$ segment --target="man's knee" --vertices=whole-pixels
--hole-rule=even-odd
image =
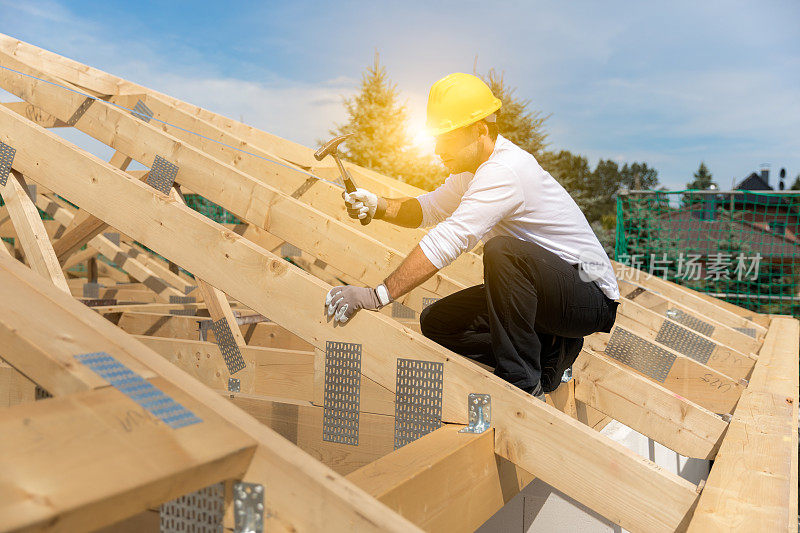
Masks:
[[[420,330],[423,335],[428,338],[432,339],[438,329],[434,327],[434,320],[431,319],[430,314],[435,303],[424,308],[420,314],[419,320],[420,322]]]
[[[495,236],[487,241],[484,246],[483,253],[483,257],[484,265],[490,265],[494,264],[506,254],[512,247],[516,239],[508,236]]]

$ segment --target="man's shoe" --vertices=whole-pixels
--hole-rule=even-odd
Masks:
[[[584,338],[575,338],[557,337],[556,343],[558,348],[550,356],[547,361],[542,361],[542,374],[541,385],[544,392],[548,393],[552,392],[558,388],[562,382],[562,377],[567,369],[571,367],[581,350],[584,342]]]
[[[537,383],[535,387],[530,391],[529,391],[531,395],[540,400],[544,402],[546,401],[544,392],[541,383]]]

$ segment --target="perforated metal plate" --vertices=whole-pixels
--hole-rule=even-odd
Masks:
[[[0,142],[0,186],[6,187],[8,176],[11,169],[16,150],[10,146]]]
[[[116,232],[105,232],[107,233],[103,233],[103,235],[117,246],[121,245],[120,244],[120,234]],[[131,249],[129,249],[128,255],[131,256],[131,252],[135,251],[132,247]]]
[[[286,257],[296,257],[302,255],[302,251],[297,247],[289,243],[284,243],[281,247],[281,256]]]
[[[669,373],[676,356],[660,347],[621,328],[617,327],[613,332],[606,347],[605,353],[609,356],[634,369],[660,382],[664,381]]]
[[[94,99],[88,96],[76,110],[71,117],[66,123],[66,125],[71,127],[76,125],[76,124],[85,113],[88,109],[94,102]]]
[[[131,113],[135,117],[149,123],[153,116],[153,111],[143,103],[142,100],[138,100]]]
[[[359,436],[360,382],[361,352],[362,346],[359,344],[329,341],[326,344],[326,363],[324,389],[323,440],[358,446]]]
[[[397,359],[394,447],[397,449],[441,427],[442,407],[443,363],[408,359]]]
[[[439,300],[439,298],[431,297],[423,297],[422,299],[422,303],[423,309],[434,303]]]
[[[736,327],[732,328],[753,338],[757,337],[756,336],[756,330],[755,328],[743,327]]]
[[[169,303],[174,304],[187,304],[196,303],[196,298],[191,296],[181,296],[169,295]]]
[[[667,309],[666,316],[672,320],[698,332],[706,336],[711,336],[715,330],[714,326],[695,317],[677,308]]]
[[[223,533],[224,503],[224,483],[217,483],[193,493],[185,495],[162,505],[160,513],[160,533]]]
[[[635,299],[635,298],[646,290],[642,287],[636,287],[636,288],[626,295],[625,298],[631,300]]]
[[[240,379],[230,377],[228,383],[228,391],[233,392],[240,392],[241,388],[241,384]]]
[[[212,323],[212,328],[215,334],[216,340],[224,359],[226,365],[230,374],[234,374],[239,371],[245,368],[246,364],[242,357],[241,352],[233,337],[231,330],[224,317]]]
[[[169,194],[171,188],[174,183],[179,167],[171,163],[165,159],[157,155],[146,180],[147,184],[167,195]]]
[[[90,299],[82,300],[83,304],[89,307],[98,307],[107,306],[118,305],[118,300],[111,298],[100,298],[96,299]]]
[[[35,389],[35,400],[41,400],[49,398],[53,397],[52,396],[48,391],[36,384]]]
[[[186,316],[195,316],[197,311],[196,306],[190,306],[189,308],[183,309],[173,309],[168,312],[173,315]]]
[[[397,318],[402,318],[411,319],[415,318],[416,314],[413,309],[411,309],[399,302],[393,302],[392,309],[392,317]]]
[[[664,320],[655,339],[658,342],[684,355],[702,363],[706,364],[716,345],[716,343],[705,338],[693,331],[668,320]]]
[[[88,282],[83,285],[83,297],[86,298],[96,299],[99,298],[99,290],[101,286],[99,283],[92,282]]]
[[[202,420],[137,374],[119,362],[113,357],[105,352],[97,352],[75,355],[76,360],[87,366],[114,387],[137,403],[170,427],[175,429],[202,422]]]

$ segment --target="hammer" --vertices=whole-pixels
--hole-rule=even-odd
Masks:
[[[356,134],[351,133],[335,137],[332,139],[314,153],[316,160],[321,161],[325,156],[330,155],[334,158],[340,171],[341,177],[344,183],[346,191],[350,193],[354,192],[357,188],[351,177],[339,158],[338,147],[344,140]],[[370,222],[365,219],[360,219],[361,225],[366,225]]]

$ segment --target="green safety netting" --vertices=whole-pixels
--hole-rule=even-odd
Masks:
[[[702,291],[742,307],[761,313],[790,314],[800,318],[800,192],[768,192],[740,191],[726,192],[685,190],[681,191],[623,191],[617,198],[617,224],[615,260],[696,290]]]
[[[196,211],[217,222],[223,224],[241,224],[241,221],[231,213],[220,206],[197,194],[188,194],[184,197],[188,206]]]

